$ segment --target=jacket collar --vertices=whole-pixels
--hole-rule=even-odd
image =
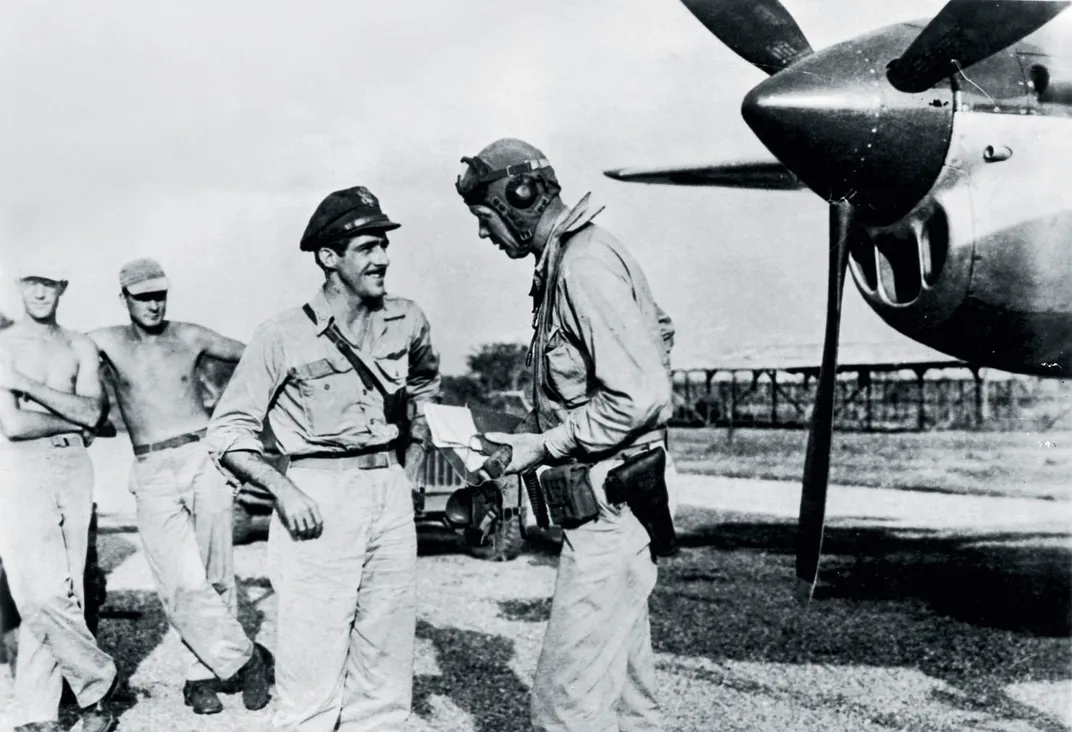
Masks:
[[[590,203],[591,192],[585,194],[575,206],[561,214],[553,227],[536,266],[536,277],[541,280],[545,277],[551,250],[556,249],[561,238],[574,233],[588,224],[600,213],[604,210],[605,206],[592,207]]]
[[[316,318],[315,326],[317,335],[322,335],[332,323],[336,323],[339,331],[352,345],[357,345],[348,327],[338,319],[326,297],[323,288],[319,288],[309,303]],[[385,297],[378,307],[370,308],[370,332],[375,333],[377,337],[382,336],[387,327],[387,322],[401,318],[405,316],[405,310],[401,302],[395,298]]]

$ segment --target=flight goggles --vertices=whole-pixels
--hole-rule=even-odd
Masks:
[[[473,198],[472,194],[499,179],[511,177],[544,169],[551,170],[553,166],[544,158],[525,161],[499,169],[494,169],[484,160],[478,157],[462,157],[460,161],[469,165],[469,170],[463,175],[459,175],[456,181],[456,188],[460,195],[468,201]]]

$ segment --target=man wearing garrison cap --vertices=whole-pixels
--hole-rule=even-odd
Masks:
[[[388,232],[400,226],[384,214],[376,197],[362,186],[330,193],[316,209],[300,242],[324,273],[324,284],[304,307],[290,309],[261,325],[254,334],[216,408],[208,430],[209,447],[226,469],[273,494],[275,505],[268,545],[268,571],[279,601],[276,659],[277,727],[304,732],[401,730],[410,711],[415,627],[416,536],[413,519],[412,480],[422,463],[428,431],[422,408],[439,394],[438,356],[431,343],[428,320],[413,301],[386,294]],[[285,475],[266,461],[260,435],[266,419],[290,465]]]

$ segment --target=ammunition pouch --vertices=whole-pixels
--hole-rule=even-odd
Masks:
[[[549,468],[541,474],[539,480],[547,510],[553,523],[566,529],[573,529],[597,518],[599,511],[598,503],[591,483],[588,465],[573,462]]]
[[[615,504],[625,503],[645,529],[650,537],[650,550],[653,558],[670,556],[679,552],[673,521],[669,507],[669,498],[665,480],[666,454],[662,446],[634,455],[609,471],[604,486],[608,503]]]

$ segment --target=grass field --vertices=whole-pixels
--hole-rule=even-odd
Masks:
[[[947,432],[877,434],[873,433],[837,432],[834,436],[830,481],[839,484],[978,495],[1003,495],[1072,501],[1072,432],[1041,433]],[[671,449],[680,471],[701,474],[800,481],[808,433],[802,430],[735,429],[731,442],[725,429],[678,429],[671,431]]]

